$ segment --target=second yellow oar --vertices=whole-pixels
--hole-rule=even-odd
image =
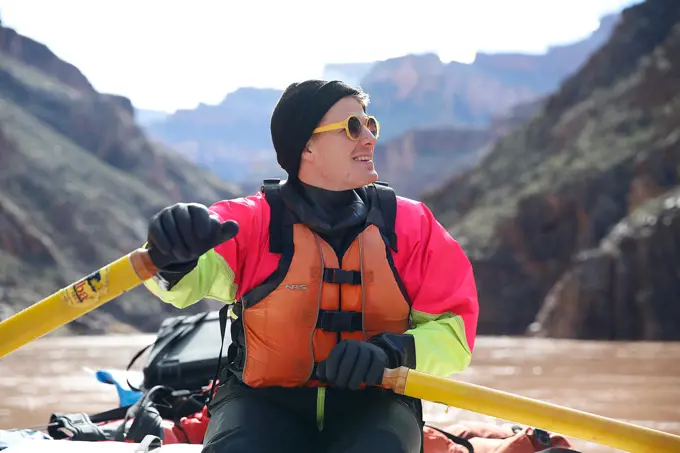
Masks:
[[[680,437],[667,433],[608,418],[472,384],[438,377],[402,367],[395,369],[386,369],[382,383],[397,393],[483,414],[577,438],[634,453],[680,453]]]

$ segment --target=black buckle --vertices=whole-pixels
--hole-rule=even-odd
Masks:
[[[317,322],[317,327],[323,330],[331,332],[351,332],[363,330],[363,317],[361,312],[320,310]]]
[[[323,282],[329,283],[359,285],[361,284],[361,272],[352,270],[347,270],[336,268],[324,268],[323,275]]]

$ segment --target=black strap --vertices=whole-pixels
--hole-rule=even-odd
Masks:
[[[346,270],[338,268],[324,268],[323,274],[322,278],[323,282],[330,283],[341,284],[360,285],[362,281],[361,276],[361,272],[352,270]]]
[[[275,178],[264,179],[261,190],[264,194],[270,209],[269,235],[270,237],[270,252],[280,254],[283,252],[283,237],[282,233],[285,204],[281,196],[280,189],[280,179]]]
[[[363,317],[361,312],[326,310],[320,310],[317,320],[317,328],[331,332],[353,332],[363,330]]]
[[[127,412],[132,405],[125,405],[127,406],[122,406],[102,412],[94,414],[88,416],[93,423],[98,423],[109,422],[115,420],[123,419]]]
[[[152,405],[147,405],[140,408],[134,415],[134,419],[129,429],[125,434],[125,439],[137,443],[141,443],[149,434],[158,438],[164,438],[163,420],[157,408]]]
[[[50,417],[48,427],[48,434],[54,439],[68,439],[80,441],[92,442],[97,441],[110,440],[110,436],[108,436],[96,425],[92,421],[86,413],[72,413],[68,414],[60,413],[53,413]]]
[[[149,408],[155,406],[155,399],[161,392],[165,392],[165,394],[171,394],[174,389],[161,385],[156,385],[150,389],[138,400],[133,404],[129,406],[124,417],[115,432],[114,440],[122,442],[127,438],[127,434],[126,429],[128,421],[132,418],[136,419],[138,416]]]
[[[221,343],[214,377],[207,397],[206,404],[208,408],[207,414],[209,418],[211,417],[210,404],[217,390],[217,381],[222,370],[222,360],[224,345],[226,334],[226,330],[229,314],[228,315],[229,305],[224,305],[219,311],[219,322],[221,338]]]
[[[383,220],[384,233],[393,251],[397,252],[397,236],[395,230],[397,207],[397,200],[395,191],[385,182],[375,181],[377,182],[368,187],[372,187],[376,192],[379,207]]]
[[[446,431],[431,425],[426,424],[426,426],[439,432],[453,442],[459,445],[463,446],[468,449],[469,453],[474,453],[474,448],[472,444],[468,440],[454,435]]]
[[[129,371],[132,366],[141,355],[151,347],[155,345],[156,344],[155,342],[146,346],[140,350],[133,356],[126,369],[126,371]],[[138,388],[131,384],[129,380],[129,377],[126,377],[126,381],[131,390],[136,391],[140,391],[142,390]]]

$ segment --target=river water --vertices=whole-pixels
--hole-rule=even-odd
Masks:
[[[680,343],[618,343],[526,338],[479,337],[471,366],[455,378],[465,381],[673,433],[680,434]],[[24,347],[0,360],[0,429],[23,427],[45,424],[52,412],[82,412],[93,413],[112,408],[118,403],[115,387],[99,383],[89,371],[104,368],[124,369],[133,355],[155,338],[152,334],[98,337],[44,338]],[[431,403],[425,403],[427,421],[442,427],[460,420],[488,421],[499,424],[505,422],[487,416]],[[575,447],[585,452],[612,452],[619,451],[570,438]]]

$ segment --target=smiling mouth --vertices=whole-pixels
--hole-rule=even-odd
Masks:
[[[372,160],[373,159],[369,156],[361,156],[353,158],[354,161],[361,162],[371,162]]]

